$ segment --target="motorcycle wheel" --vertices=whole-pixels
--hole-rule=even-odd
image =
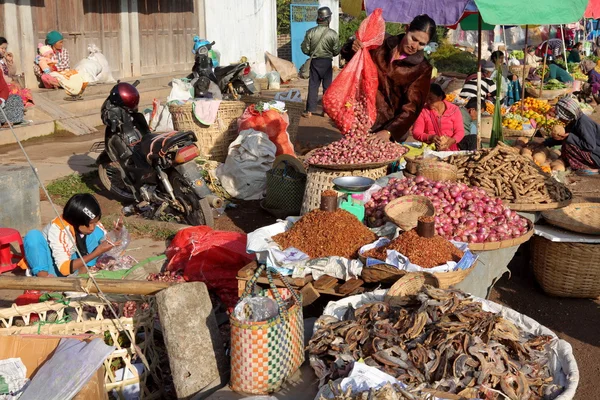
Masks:
[[[101,182],[105,189],[117,196],[121,201],[131,201],[135,199],[133,194],[123,180],[121,174],[119,166],[117,162],[110,162],[112,163],[100,164],[98,167],[98,171]]]
[[[210,227],[214,227],[214,218],[212,209],[207,199],[199,199],[198,197],[189,186],[181,174],[174,172],[171,177],[171,181],[175,197],[183,206],[185,210],[184,216],[187,223],[193,226],[205,225]]]

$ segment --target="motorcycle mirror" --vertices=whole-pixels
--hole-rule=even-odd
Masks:
[[[139,79],[138,81],[137,79],[132,85],[132,86],[137,87],[140,83]]]
[[[209,45],[214,46],[215,45],[215,41],[214,41]]]

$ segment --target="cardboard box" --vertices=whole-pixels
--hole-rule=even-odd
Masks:
[[[27,369],[27,378],[32,378],[43,363],[50,359],[62,338],[73,338],[81,340],[89,340],[91,336],[64,336],[23,335],[19,336],[0,336],[0,360],[11,358],[20,358]],[[108,396],[104,387],[104,367],[102,366],[92,377],[79,393],[73,398],[76,400],[107,400]]]

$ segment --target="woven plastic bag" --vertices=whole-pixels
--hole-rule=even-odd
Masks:
[[[356,34],[358,40],[363,44],[363,48],[356,53],[333,82],[323,97],[323,106],[325,111],[333,120],[342,134],[352,134],[356,132],[365,132],[374,124],[377,112],[376,107],[376,97],[378,86],[378,73],[369,51],[381,45],[385,36],[385,22],[381,15],[383,10],[377,9],[362,22]]]
[[[279,309],[279,315],[266,321],[252,322],[239,320],[232,313],[230,317],[231,329],[231,376],[230,387],[237,392],[251,394],[267,394],[276,392],[287,378],[294,374],[304,361],[304,326],[301,296],[280,276],[287,288],[276,288],[270,270],[266,271],[271,288],[261,292],[258,296],[267,296],[277,301]],[[257,279],[266,268],[262,264],[248,283],[240,301],[250,296],[254,289]]]

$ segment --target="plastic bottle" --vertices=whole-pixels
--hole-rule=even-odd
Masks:
[[[234,308],[234,316],[239,320],[243,322],[254,322],[265,321],[279,315],[279,309],[277,303],[271,298],[259,296],[260,297],[250,297],[243,300]]]

